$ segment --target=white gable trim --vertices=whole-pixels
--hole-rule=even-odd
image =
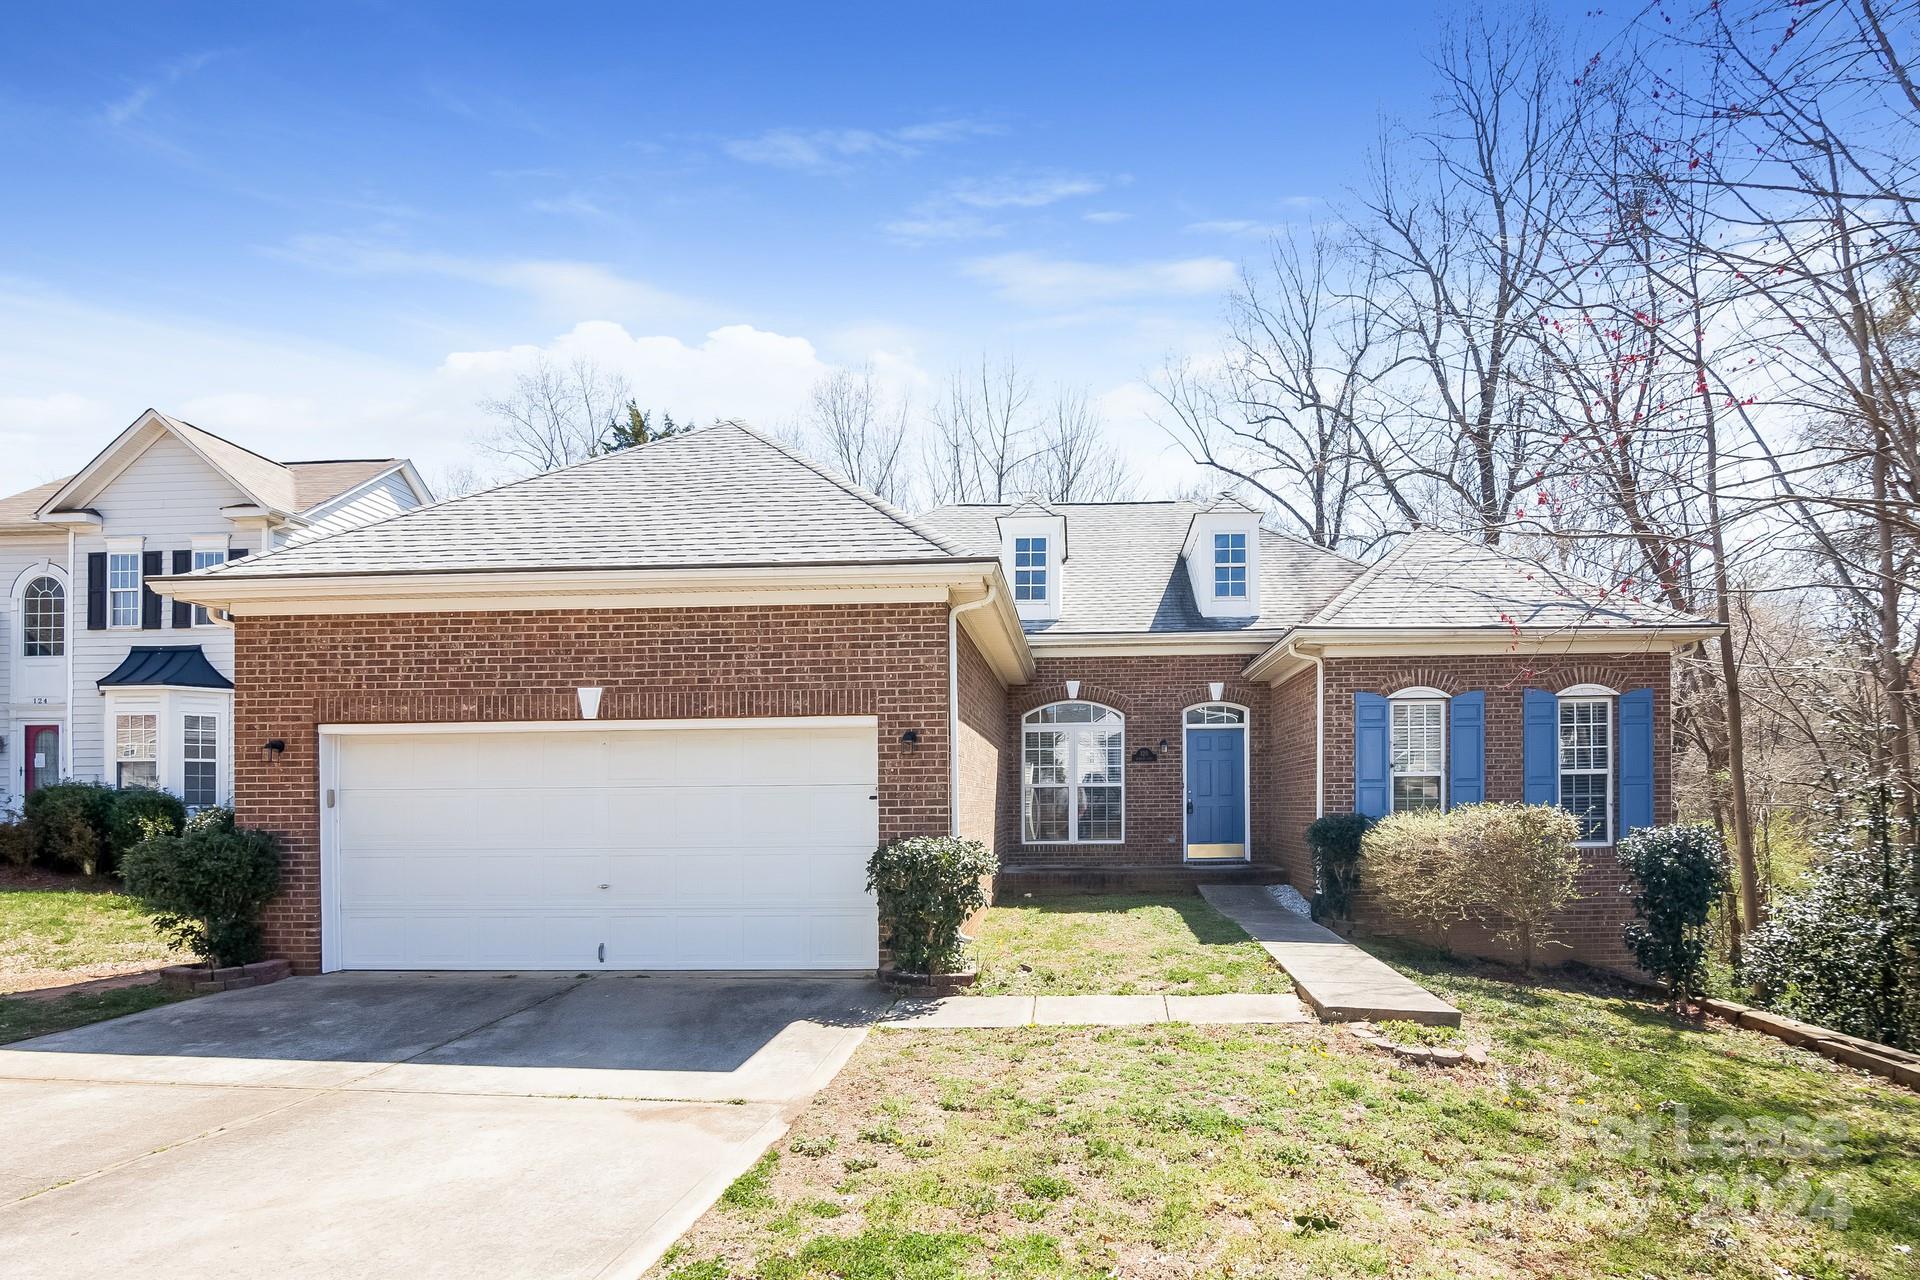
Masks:
[[[393,465],[357,484],[298,513],[303,521],[312,523],[339,507],[347,505],[396,473],[400,474],[420,505],[427,505],[434,501],[431,493],[409,459],[401,459]]]
[[[64,523],[67,515],[61,509],[84,507],[142,455],[163,435],[171,435],[236,490],[264,510],[280,515],[291,514],[278,511],[216,462],[168,417],[154,409],[148,408],[41,506],[36,518],[49,523]]]

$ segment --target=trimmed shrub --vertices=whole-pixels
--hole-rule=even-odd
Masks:
[[[1532,972],[1539,946],[1559,941],[1551,935],[1556,916],[1576,898],[1580,855],[1575,846],[1580,824],[1571,813],[1557,806],[1493,803],[1462,806],[1448,815],[1460,850],[1459,874],[1466,883],[1471,912],[1490,925],[1496,939],[1513,945],[1519,952],[1523,970]]]
[[[1703,990],[1708,958],[1707,926],[1711,913],[1728,888],[1727,854],[1719,834],[1706,825],[1675,825],[1637,830],[1620,839],[1616,855],[1631,879],[1632,904],[1637,918],[1624,927],[1624,942],[1642,969],[1667,985],[1678,1004]]]
[[[1463,879],[1458,843],[1453,838],[1447,814],[1436,810],[1404,810],[1381,819],[1366,831],[1363,841],[1366,886],[1388,912],[1418,927],[1441,931],[1468,917],[1469,898]]]
[[[868,862],[868,889],[878,894],[880,919],[890,930],[895,967],[904,972],[930,974],[957,972],[964,958],[961,931],[967,919],[988,902],[982,881],[997,870],[997,860],[981,842],[944,835],[903,838],[879,847]]]
[[[1498,804],[1466,805],[1444,813],[1432,810],[1402,811],[1376,823],[1362,840],[1367,865],[1366,884],[1389,912],[1415,925],[1444,934],[1451,925],[1472,920],[1488,926],[1495,938],[1515,946],[1523,968],[1531,971],[1541,946],[1558,940],[1551,935],[1556,915],[1575,898],[1580,856],[1574,845],[1579,826],[1573,816],[1557,806]]]
[[[115,791],[106,840],[116,861],[155,831],[171,833],[183,830],[187,821],[186,807],[176,795],[155,788],[133,787]]]
[[[23,818],[32,831],[35,858],[41,864],[93,875],[111,870],[114,860],[110,837],[116,792],[99,783],[64,781],[39,787],[25,798]]]
[[[127,853],[122,871],[127,891],[156,916],[156,925],[169,940],[218,966],[242,964],[262,958],[260,911],[278,889],[280,856],[277,838],[264,831],[234,827],[230,810],[206,810],[180,833],[157,831]]]
[[[1316,890],[1313,906],[1314,917],[1351,918],[1354,893],[1358,884],[1364,837],[1373,821],[1364,815],[1349,813],[1324,815],[1308,825],[1305,837],[1312,855]]]

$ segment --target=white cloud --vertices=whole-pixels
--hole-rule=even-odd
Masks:
[[[999,132],[998,127],[967,119],[951,119],[918,123],[894,129],[778,127],[753,136],[723,141],[722,148],[729,156],[742,162],[807,173],[834,173],[849,170],[856,161],[882,157],[906,157],[920,154],[926,148]]]
[[[1188,234],[1222,236],[1238,238],[1263,238],[1284,230],[1283,224],[1241,219],[1222,219],[1201,221],[1187,224],[1182,230]]]
[[[1112,264],[1050,258],[1030,252],[1017,252],[976,259],[964,266],[968,274],[992,285],[1001,297],[1030,306],[1047,308],[1076,307],[1150,297],[1219,293],[1231,286],[1236,272],[1233,262],[1213,257]]]
[[[883,224],[882,230],[895,239],[911,243],[937,241],[994,238],[1003,235],[1007,229],[1004,225],[991,222],[974,213],[962,212],[944,213],[924,208],[915,214]]]
[[[622,275],[604,264],[564,259],[490,260],[382,245],[339,236],[306,235],[293,238],[284,248],[268,251],[320,270],[353,275],[427,275],[467,281],[526,293],[548,312],[565,316],[591,315],[657,319],[684,314],[691,304],[676,295]]]
[[[1132,216],[1129,212],[1117,210],[1094,210],[1082,215],[1084,221],[1101,225],[1108,225],[1120,223],[1129,220]]]
[[[1032,175],[1008,175],[992,179],[971,179],[956,183],[948,190],[946,198],[956,203],[982,209],[1043,207],[1067,199],[1099,193],[1107,188],[1106,180],[1086,175],[1051,173]]]

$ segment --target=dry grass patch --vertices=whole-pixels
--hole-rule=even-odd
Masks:
[[[1910,1275],[1920,1203],[1920,1098],[1759,1036],[1677,1022],[1650,1006],[1594,986],[1524,987],[1490,974],[1395,956],[1468,1013],[1467,1036],[1494,1046],[1489,1068],[1448,1072],[1385,1060],[1332,1027],[1161,1027],[876,1032],[779,1145],[706,1216],[653,1274],[666,1280],[1034,1276],[1740,1276],[1744,1277]],[[1715,1126],[1750,1140],[1806,1117],[1845,1131],[1830,1155],[1787,1156],[1761,1142],[1713,1157],[1678,1152],[1669,1138],[1680,1107],[1697,1142]],[[1841,1218],[1809,1216],[1790,1198],[1717,1203],[1725,1185],[1791,1188],[1799,1180],[1847,1209]],[[1655,1132],[1644,1153],[1621,1136],[1642,1121]]]
[[[1259,945],[1195,894],[1026,897],[997,904],[985,914],[972,950],[982,973],[971,993],[1028,995],[1287,993],[1293,986]]]

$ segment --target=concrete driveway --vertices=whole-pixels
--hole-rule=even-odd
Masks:
[[[875,984],[855,980],[527,974],[337,974],[216,995],[0,1049],[0,1253],[8,1279],[124,1274],[157,1277],[611,1277],[637,1275],[785,1130],[789,1117],[835,1075],[889,1001]]]

